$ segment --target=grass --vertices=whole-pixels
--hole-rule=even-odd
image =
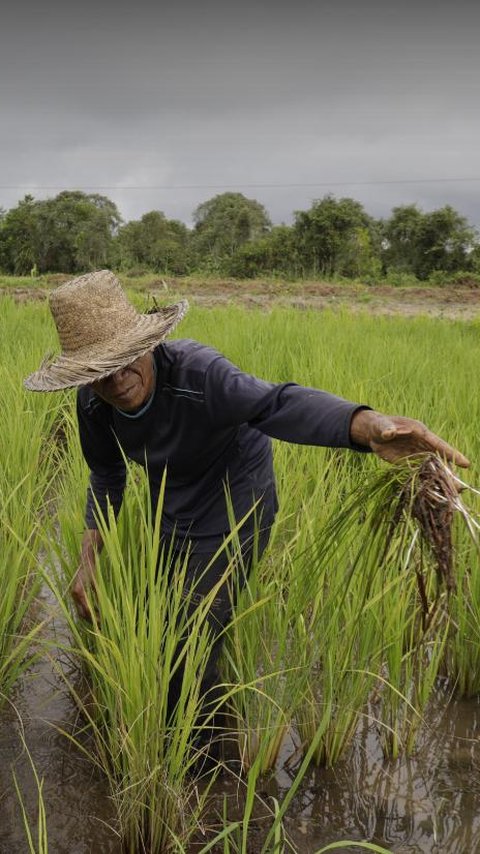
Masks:
[[[0,566],[0,695],[7,695],[15,681],[28,664],[33,650],[32,643],[40,628],[28,619],[39,587],[40,577],[36,571],[46,508],[52,486],[56,448],[53,438],[54,426],[60,418],[61,400],[34,399],[23,390],[20,383],[32,353],[47,343],[45,328],[41,326],[32,333],[32,312],[26,311],[20,314],[11,301],[2,301],[2,317],[9,334],[0,336]],[[15,346],[21,341],[22,347]]]

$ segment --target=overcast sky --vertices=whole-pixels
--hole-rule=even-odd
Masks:
[[[327,192],[357,198],[373,216],[386,216],[394,205],[417,202],[425,211],[449,203],[480,227],[480,4],[474,0],[382,0],[291,0],[284,2],[205,0],[161,3],[87,0],[77,3],[26,0],[3,8],[0,29],[0,206],[10,208],[29,191],[37,198],[52,196],[65,187],[103,193],[115,201],[126,221],[155,208],[188,223],[196,205],[218,193],[233,189],[264,203],[274,222],[289,222],[295,209],[304,209]]]

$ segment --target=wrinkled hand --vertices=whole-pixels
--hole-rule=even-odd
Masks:
[[[74,604],[79,617],[93,623],[93,617],[91,604],[89,604],[88,598],[92,598],[91,594],[95,592],[95,567],[85,563],[81,563],[77,570],[72,582],[71,593]]]
[[[438,454],[445,462],[453,463],[466,468],[471,464],[465,456],[427,428],[422,422],[402,416],[389,416],[370,410],[358,410],[354,414],[351,422],[350,433],[351,438],[354,443],[368,447],[380,457],[392,464],[408,457],[424,453],[431,453]]]
[[[91,606],[92,594],[95,594],[96,586],[96,555],[102,546],[102,541],[100,533],[95,529],[87,529],[84,533],[82,542],[80,563],[72,582],[71,593],[78,616],[92,623],[94,615]],[[99,615],[95,614],[97,623]]]

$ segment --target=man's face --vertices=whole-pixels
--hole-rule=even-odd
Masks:
[[[93,390],[99,397],[109,404],[127,412],[133,411],[141,407],[148,399],[153,392],[154,384],[154,376],[153,357],[152,353],[147,353],[126,367],[103,379],[92,383]]]

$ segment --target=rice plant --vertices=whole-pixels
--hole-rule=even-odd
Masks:
[[[284,570],[289,565],[276,554],[265,558],[253,571],[236,608],[236,616],[228,630],[224,660],[225,678],[238,686],[231,699],[232,734],[236,741],[243,769],[257,768],[257,773],[264,773],[274,768],[287,733],[291,726],[296,699],[303,689],[306,674],[304,668],[296,662],[289,628],[295,617],[293,599],[288,596],[288,580]]]
[[[55,446],[50,439],[55,425],[61,417],[61,400],[32,399],[22,387],[22,380],[31,351],[39,357],[45,344],[45,335],[32,335],[28,318],[9,300],[3,299],[1,303],[3,320],[9,332],[8,336],[0,336],[0,597],[0,695],[6,695],[29,661],[33,651],[32,642],[40,627],[27,621],[30,609],[39,589],[40,575],[36,573],[42,526],[45,520],[45,509],[54,472]],[[13,335],[30,342],[16,353],[16,359],[12,361],[10,349]]]
[[[384,748],[388,756],[397,757],[400,751],[412,752],[422,714],[435,687],[450,630],[450,611],[455,600],[455,583],[452,540],[453,514],[463,508],[453,486],[453,477],[441,462],[428,457],[418,463],[381,473],[359,486],[342,510],[335,509],[330,523],[324,528],[318,550],[318,565],[328,566],[329,581],[320,588],[327,593],[313,604],[312,612],[321,630],[317,635],[315,622],[311,622],[305,640],[323,639],[325,653],[320,658],[317,683],[323,716],[318,717],[318,725],[325,727],[324,752],[318,758],[322,763],[336,760],[335,743],[348,741],[356,721],[352,719],[350,734],[342,722],[349,709],[348,696],[356,696],[351,688],[338,704],[339,720],[335,719],[335,705],[345,679],[360,678],[366,682],[365,703],[376,673],[382,684],[381,724]],[[306,725],[301,717],[299,727],[304,733]],[[307,741],[312,741],[314,726]],[[330,607],[330,596],[336,597]],[[315,659],[310,649],[308,658]]]
[[[451,624],[445,651],[445,658],[442,672],[448,679],[449,686],[460,696],[473,697],[480,692],[480,574],[478,570],[480,556],[478,492],[467,486],[467,494],[469,506],[468,512],[462,503],[460,508],[461,514],[455,525],[456,579],[456,592],[451,601]]]
[[[292,629],[295,640],[293,646],[297,651],[297,659],[305,669],[307,676],[304,690],[297,704],[295,720],[304,753],[308,752],[312,744],[316,745],[311,757],[317,764],[332,765],[345,753],[355,732],[359,715],[366,704],[373,680],[372,670],[374,666],[371,660],[377,650],[371,612],[365,605],[365,597],[360,589],[364,579],[349,577],[349,565],[343,566],[341,561],[323,560],[318,553],[317,544],[313,539],[307,545],[307,537],[302,537],[302,550],[297,558],[300,562],[308,561],[308,574],[305,570],[296,580],[293,595],[301,606]],[[311,528],[310,537],[316,536]]]
[[[192,833],[208,793],[208,784],[200,794],[195,780],[203,768],[216,713],[233,689],[225,685],[224,696],[205,713],[201,679],[214,641],[207,616],[221,584],[226,582],[229,571],[199,604],[192,608],[192,591],[187,589],[188,553],[174,564],[161,536],[162,491],[155,520],[151,515],[146,473],[132,470],[122,512],[117,522],[111,512],[108,519],[99,517],[104,547],[98,561],[94,608],[99,617],[91,628],[78,621],[72,613],[60,575],[52,583],[66,615],[74,641],[72,649],[81,660],[88,679],[88,693],[84,698],[75,686],[71,686],[95,737],[96,760],[108,777],[117,806],[122,836],[127,851],[172,851]],[[67,583],[77,565],[84,491],[77,477],[78,458],[73,454],[72,470],[64,482],[64,505],[59,517],[65,551],[60,556]],[[169,685],[182,674],[180,693],[173,711],[169,700]]]
[[[44,780],[40,778],[26,743],[24,736],[22,735],[23,745],[28,757],[37,789],[37,813],[36,830],[33,832],[18,782],[14,772],[12,772],[14,784],[21,810],[23,826],[28,847],[29,854],[48,854],[48,839],[47,816],[43,793]]]

